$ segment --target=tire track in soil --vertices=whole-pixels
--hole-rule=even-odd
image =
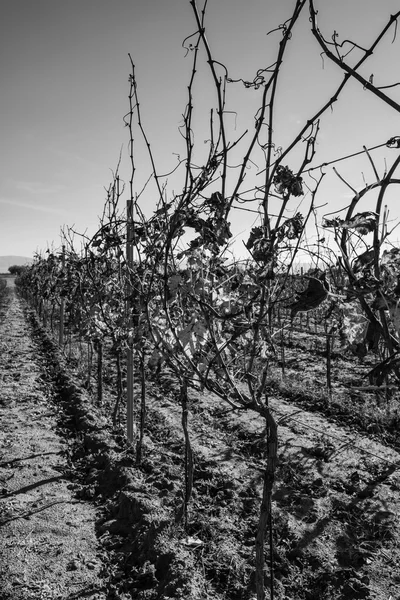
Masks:
[[[103,600],[106,596],[101,592],[103,585],[100,575],[102,564],[97,555],[98,545],[95,533],[96,510],[93,506],[74,497],[70,484],[63,474],[68,468],[66,457],[68,446],[57,434],[58,417],[51,390],[43,381],[43,373],[39,362],[40,350],[32,340],[19,299],[14,295],[13,280],[8,279],[8,300],[0,326],[0,582],[0,597],[4,600],[56,600],[88,598],[92,600]]]

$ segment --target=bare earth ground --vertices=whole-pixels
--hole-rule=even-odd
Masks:
[[[46,600],[70,598],[105,598],[100,592],[102,584],[98,574],[101,564],[97,555],[99,547],[95,531],[96,507],[76,498],[71,490],[71,483],[62,475],[67,469],[66,453],[68,442],[59,436],[57,410],[51,397],[51,390],[42,378],[43,371],[40,354],[30,335],[20,304],[9,287],[9,301],[1,314],[0,333],[0,589],[1,599],[37,599]],[[14,283],[8,278],[8,285]]]
[[[143,464],[135,469],[132,455],[119,432],[112,432],[108,420],[65,371],[62,358],[12,288],[0,319],[0,597],[6,600],[96,598],[128,600],[185,599],[254,600],[254,542],[265,462],[264,424],[256,416],[227,412],[216,397],[192,392],[190,398],[190,428],[195,460],[194,489],[186,532],[181,521],[184,481],[183,465],[184,453],[178,393],[169,376],[148,385],[148,409]],[[351,599],[400,600],[400,452],[318,414],[308,412],[280,398],[271,398],[270,404],[279,423],[279,461],[273,506],[275,600],[338,600]],[[265,582],[270,583],[267,553]]]

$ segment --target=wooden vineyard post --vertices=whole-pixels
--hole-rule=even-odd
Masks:
[[[183,509],[185,530],[187,531],[188,527],[188,507],[192,496],[193,484],[193,471],[194,467],[193,462],[193,453],[190,441],[190,437],[188,429],[188,405],[187,382],[185,378],[181,385],[180,396],[182,411],[182,424],[185,440],[185,488],[184,505]]]
[[[64,296],[61,296],[60,300],[59,323],[59,347],[63,349],[64,341],[64,329],[65,307],[65,300]],[[64,275],[65,267],[65,246],[62,246],[62,259],[61,257],[62,272]]]
[[[264,558],[265,534],[269,523],[272,528],[271,517],[272,493],[274,484],[277,459],[278,441],[278,432],[277,424],[267,404],[260,414],[265,418],[268,435],[267,450],[267,462],[263,480],[263,491],[256,537],[256,588],[257,600],[265,600],[264,571]],[[271,568],[270,577],[270,600],[274,600],[274,575]],[[272,562],[272,548],[271,550],[271,564]]]
[[[133,211],[133,199],[127,200],[127,222],[126,255],[126,304],[128,327],[130,332],[133,326],[132,309],[132,298],[133,288],[131,280],[131,276],[133,268],[133,242],[134,234]],[[132,337],[130,334],[128,337],[128,344],[126,356],[127,374],[127,437],[130,443],[134,443],[134,403],[133,396],[134,374],[134,357]]]
[[[328,396],[329,400],[333,399],[332,398],[332,354],[334,339],[334,331],[335,329],[333,325],[330,330],[326,330],[326,373]]]
[[[99,406],[102,405],[103,397],[103,344],[101,340],[98,340],[96,344],[97,358],[97,402]]]

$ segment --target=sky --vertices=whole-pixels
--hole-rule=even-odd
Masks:
[[[110,182],[121,152],[120,179],[129,182],[128,133],[123,118],[129,109],[130,52],[135,67],[142,118],[160,173],[173,171],[184,152],[184,142],[179,132],[186,103],[193,53],[182,47],[183,40],[197,30],[189,0],[28,0],[3,1],[0,28],[0,255],[28,256],[60,246],[60,228],[67,227],[90,236],[96,231]],[[266,34],[289,18],[295,0],[208,0],[206,32],[214,58],[225,65],[231,78],[251,81],[258,70],[273,64],[282,32]],[[285,148],[304,122],[329,98],[343,78],[342,71],[321,56],[320,49],[311,33],[307,10],[294,30],[280,75],[274,132],[276,145]],[[386,142],[391,136],[400,135],[400,115],[367,92],[356,82],[350,82],[334,108],[322,118],[315,165]],[[399,6],[398,0],[316,0],[320,28],[328,38],[336,31],[342,40],[351,38],[360,45],[369,45]],[[210,109],[216,107],[216,98],[203,52],[194,84],[194,120],[195,158],[200,167],[208,149]],[[251,134],[262,90],[246,89],[239,82],[227,85],[226,122],[231,141],[239,137],[247,128]],[[400,35],[393,41],[393,27],[362,72],[368,78],[372,73],[377,86],[400,82]],[[351,191],[328,166],[317,199],[319,220],[326,213],[346,207],[351,198]],[[375,179],[366,155],[336,164],[338,171],[357,191]],[[145,146],[135,127],[135,190],[138,194],[151,173]],[[257,223],[257,214],[235,209],[232,215],[232,226],[239,254],[252,226]],[[261,153],[246,174],[245,190],[263,184]],[[380,174],[394,159],[398,150],[383,148],[372,153]],[[165,179],[169,195],[182,191],[184,171],[180,170]],[[143,211],[150,216],[155,204],[156,191],[151,183],[141,197]],[[399,219],[398,191],[388,195],[391,223]],[[247,136],[232,154],[232,162],[240,163],[247,147]],[[371,195],[363,201],[362,210],[373,210],[376,196]],[[400,86],[386,91],[400,103]],[[289,155],[287,164],[295,170],[299,155]],[[306,212],[307,196],[298,209]],[[120,201],[128,199],[128,185]],[[231,186],[236,170],[230,169]]]

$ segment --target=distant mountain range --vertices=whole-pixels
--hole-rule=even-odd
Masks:
[[[20,266],[21,265],[31,264],[33,262],[33,258],[26,257],[22,256],[14,256],[10,255],[8,256],[0,256],[0,273],[8,273],[8,268],[11,266],[16,265]]]

